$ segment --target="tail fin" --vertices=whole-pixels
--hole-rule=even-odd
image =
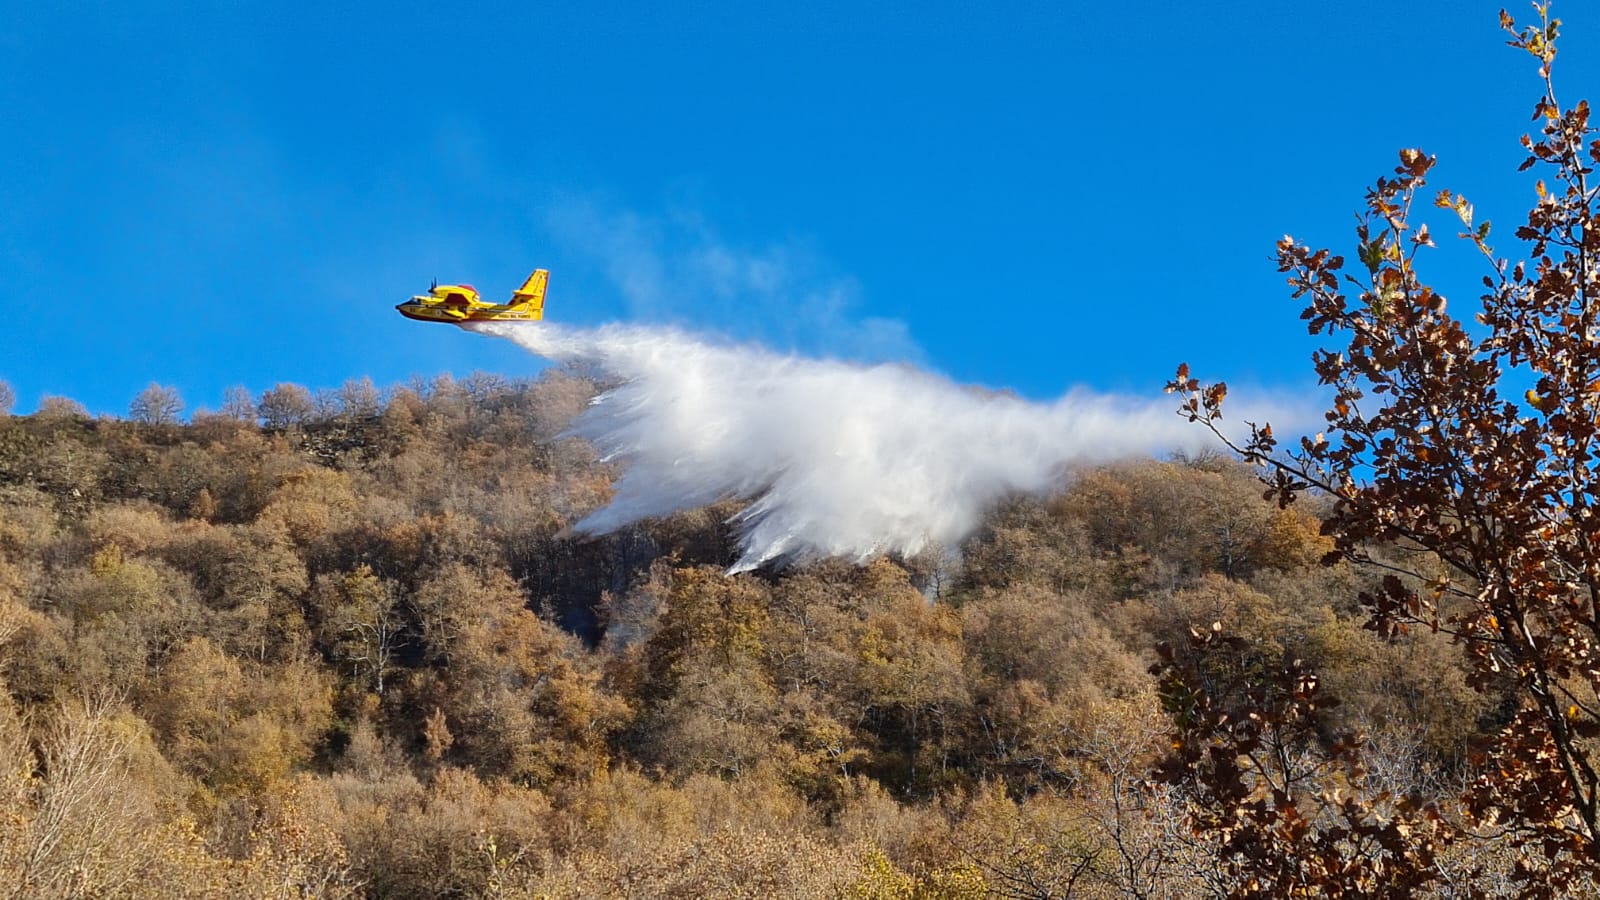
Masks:
[[[510,306],[525,306],[534,319],[542,319],[545,292],[549,273],[547,269],[536,269],[522,286],[514,292]]]

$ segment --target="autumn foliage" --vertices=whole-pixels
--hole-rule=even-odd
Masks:
[[[731,577],[730,507],[696,511],[597,539],[573,539],[563,529],[607,499],[611,471],[563,430],[598,386],[556,369],[526,383],[479,376],[393,388],[374,404],[354,387],[283,418],[284,385],[251,409],[235,393],[230,414],[196,413],[188,425],[89,418],[64,406],[0,421],[0,735],[10,765],[0,786],[0,880],[19,895],[291,896],[920,896],[1188,894],[1208,888],[1194,861],[1215,853],[1184,826],[1190,799],[1149,777],[1168,732],[1150,647],[1204,619],[1250,629],[1261,645],[1327,659],[1363,722],[1458,721],[1421,689],[1398,701],[1388,690],[1421,679],[1408,661],[1440,641],[1426,634],[1394,645],[1366,634],[1330,599],[1368,584],[1356,570],[1316,564],[1328,548],[1313,508],[1282,510],[1262,501],[1248,468],[1219,457],[1133,463],[1076,472],[1053,497],[1009,500],[965,546],[861,566],[831,563]],[[1418,745],[1431,765],[1459,766],[1466,734],[1438,731]],[[1337,661],[1349,655],[1388,667],[1381,683]]]
[[[1418,271],[1432,237],[1416,208],[1435,160],[1415,150],[1369,192],[1353,263],[1285,238],[1278,261],[1323,348],[1313,365],[1332,395],[1325,431],[1286,448],[1264,423],[1229,456],[1140,460],[1068,472],[1050,496],[1007,498],[964,544],[856,566],[833,561],[732,576],[731,503],[593,538],[574,538],[567,528],[606,501],[616,472],[565,429],[602,386],[583,371],[552,369],[527,382],[480,374],[379,390],[366,379],[323,393],[286,383],[182,420],[177,392],[153,383],[134,399],[128,420],[95,419],[63,397],[19,417],[0,393],[0,896],[985,897],[1575,896],[1595,893],[1600,817],[1600,520],[1592,511],[1600,413],[1599,272],[1588,107],[1558,105],[1550,76],[1557,26],[1541,10],[1538,24],[1507,33],[1537,60],[1545,89],[1526,148],[1544,178],[1526,225],[1527,262],[1501,261],[1469,202],[1447,191],[1431,198],[1486,259],[1485,297],[1470,319],[1457,318]],[[1183,369],[1172,382],[1187,415],[1218,430],[1227,392]]]
[[[1356,234],[1358,264],[1284,238],[1277,255],[1312,333],[1329,341],[1314,357],[1315,372],[1333,394],[1325,431],[1286,451],[1265,424],[1237,449],[1262,468],[1270,498],[1284,508],[1308,493],[1330,504],[1322,530],[1334,542],[1329,561],[1354,563],[1383,577],[1357,596],[1369,630],[1390,642],[1420,631],[1451,638],[1471,689],[1494,702],[1494,710],[1449,792],[1376,793],[1356,801],[1280,789],[1256,756],[1258,734],[1220,731],[1207,712],[1221,698],[1200,667],[1170,649],[1162,672],[1169,701],[1198,711],[1169,767],[1170,780],[1215,792],[1211,814],[1248,829],[1224,848],[1236,870],[1267,885],[1275,869],[1298,866],[1304,889],[1329,894],[1394,886],[1438,888],[1463,874],[1474,892],[1497,870],[1506,891],[1539,897],[1591,892],[1600,869],[1600,759],[1600,521],[1591,510],[1600,472],[1595,443],[1600,422],[1600,339],[1593,167],[1600,157],[1586,102],[1562,107],[1551,78],[1559,23],[1537,6],[1538,22],[1521,28],[1501,13],[1511,46],[1535,58],[1544,90],[1532,109],[1537,132],[1522,138],[1538,201],[1515,233],[1529,257],[1521,262],[1498,256],[1489,227],[1464,197],[1446,190],[1431,197],[1485,260],[1484,293],[1472,317],[1460,319],[1422,278],[1420,262],[1434,240],[1417,207],[1435,159],[1418,150],[1402,150],[1398,168],[1371,188]],[[1280,707],[1276,695],[1311,704],[1310,675],[1280,673],[1239,711],[1276,729],[1315,723],[1311,705]],[[1169,388],[1185,395],[1185,413],[1215,428],[1226,388],[1203,385],[1182,367]],[[1453,872],[1433,852],[1445,844],[1498,851],[1503,856]],[[1362,785],[1360,754],[1344,743],[1320,755],[1346,763],[1352,784]],[[1345,867],[1311,865],[1319,844],[1337,842]],[[1206,659],[1220,637],[1204,636],[1191,651]],[[1286,841],[1281,821],[1305,821],[1295,841]],[[1212,745],[1203,758],[1186,742],[1196,738]],[[1380,838],[1376,854],[1356,845]]]

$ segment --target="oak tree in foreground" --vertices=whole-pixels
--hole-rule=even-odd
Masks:
[[[1513,874],[1523,894],[1559,896],[1600,873],[1600,540],[1600,252],[1593,167],[1600,157],[1586,101],[1563,107],[1551,76],[1559,22],[1536,4],[1537,23],[1521,28],[1502,10],[1510,45],[1535,57],[1543,89],[1532,110],[1538,131],[1521,139],[1528,153],[1521,170],[1537,170],[1536,203],[1514,235],[1526,245],[1525,262],[1500,257],[1490,242],[1490,227],[1458,193],[1424,191],[1433,156],[1404,149],[1394,174],[1371,187],[1356,232],[1356,261],[1284,238],[1277,255],[1312,333],[1328,339],[1313,359],[1320,382],[1333,390],[1326,430],[1285,451],[1267,424],[1233,447],[1261,467],[1269,495],[1285,507],[1308,490],[1332,497],[1330,557],[1384,568],[1381,587],[1360,596],[1371,629],[1389,638],[1420,627],[1451,634],[1468,662],[1471,687],[1504,698],[1498,730],[1482,747],[1452,820],[1459,840],[1491,832],[1520,850]],[[1228,846],[1246,884],[1269,877],[1338,828],[1346,838],[1370,825],[1374,839],[1406,841],[1411,807],[1383,808],[1388,797],[1356,810],[1331,797],[1309,798],[1252,764],[1280,738],[1279,727],[1316,724],[1315,679],[1288,666],[1241,699],[1224,697],[1218,685],[1234,683],[1206,670],[1207,645],[1224,639],[1200,633],[1188,651],[1169,650],[1160,674],[1180,735],[1166,775],[1199,780],[1212,797],[1211,812],[1257,839]],[[1430,202],[1459,219],[1460,233],[1487,261],[1480,304],[1460,318],[1420,273],[1419,257],[1435,240],[1415,207]],[[1168,388],[1185,396],[1181,412],[1219,432],[1226,387],[1205,385],[1182,365]],[[1439,876],[1429,848],[1395,844],[1369,871],[1409,871],[1422,883]],[[1346,874],[1334,866],[1316,871],[1300,867],[1310,887],[1334,895]],[[1346,746],[1331,756],[1360,773]],[[1400,832],[1379,833],[1386,822],[1402,823]]]

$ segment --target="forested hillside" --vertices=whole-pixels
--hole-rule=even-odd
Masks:
[[[1207,666],[1265,684],[1290,664],[1321,673],[1320,689],[1343,699],[1280,749],[1308,762],[1305,780],[1382,801],[1384,790],[1442,799],[1471,772],[1470,744],[1515,712],[1491,689],[1470,691],[1448,636],[1367,631],[1354,599],[1378,576],[1325,565],[1315,498],[1283,508],[1265,501],[1253,472],[1226,457],[1149,460],[1071,472],[1053,497],[1005,502],[966,545],[858,566],[832,562],[730,577],[732,508],[704,509],[597,539],[568,537],[565,527],[606,500],[613,472],[564,430],[598,388],[580,372],[556,369],[525,383],[482,375],[378,391],[365,382],[319,398],[288,384],[179,424],[176,396],[154,387],[135,402],[128,420],[92,419],[61,398],[26,416],[0,417],[0,759],[0,892],[16,896],[894,896],[1210,896],[1238,888],[1194,791],[1152,770],[1174,747],[1173,665],[1159,666],[1158,643],[1179,659],[1200,634],[1244,637],[1205,656]],[[1358,734],[1368,762],[1360,779],[1325,764],[1340,734]],[[1459,843],[1446,850],[1446,867],[1495,866],[1494,845]]]
[[[1125,444],[1066,458],[1025,429],[968,447],[995,419],[941,434],[921,429],[951,403],[898,404],[916,379],[889,379],[878,403],[811,416],[822,437],[691,493],[757,498],[806,453],[891,408],[904,420],[852,481],[807,469],[786,496],[830,488],[827,505],[794,505],[763,552],[745,558],[735,500],[642,522],[683,494],[639,491],[602,538],[574,533],[587,514],[692,467],[729,469],[788,425],[759,383],[741,419],[698,428],[719,402],[704,390],[633,391],[649,373],[576,352],[532,381],[449,377],[381,390],[366,379],[318,394],[288,383],[187,416],[176,391],[152,383],[118,420],[51,396],[26,416],[0,381],[0,897],[817,897],[874,898],[1600,896],[1600,268],[1600,143],[1587,102],[1559,103],[1551,73],[1560,23],[1542,3],[1526,25],[1500,13],[1508,43],[1540,72],[1524,163],[1534,203],[1502,251],[1466,196],[1428,185],[1436,158],[1412,148],[1365,193],[1350,257],[1285,236],[1276,261],[1318,346],[1310,362],[1328,401],[1319,432],[1293,439],[1257,422],[1240,438],[1226,387],[1179,366],[1167,386],[1177,411],[1231,452],[1132,459]],[[916,509],[1014,486],[955,547],[728,572],[783,556],[803,526],[809,548],[926,547],[918,516],[876,517],[849,542],[824,539],[870,484],[927,487],[912,461],[933,433],[959,466]],[[1481,295],[1450,302],[1421,273],[1434,241],[1427,210],[1484,263]],[[721,452],[685,458],[664,442],[641,468],[628,442],[661,420]],[[617,465],[570,431],[582,411],[671,406],[666,420],[616,415],[590,434]],[[1374,123],[1409,119],[1428,85],[1406,78],[1374,108]],[[972,462],[1018,450],[1039,463],[1037,480],[975,475]],[[1063,458],[1123,460],[1061,470],[1049,491],[1034,491]],[[1313,114],[1299,138],[1347,126]],[[899,542],[876,543],[884,521],[902,527]],[[1069,427],[1082,408],[1050,406]]]

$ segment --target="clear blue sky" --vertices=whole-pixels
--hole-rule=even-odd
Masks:
[[[0,261],[8,290],[0,370],[26,412],[51,393],[115,415],[150,381],[177,386],[190,407],[217,406],[229,384],[259,392],[282,380],[323,388],[366,374],[382,385],[445,372],[532,373],[538,364],[508,344],[402,319],[391,307],[436,277],[505,295],[536,265],[553,270],[548,316],[583,326],[618,320],[673,323],[806,352],[913,359],[960,380],[1047,398],[1071,387],[1154,391],[1182,359],[1207,375],[1288,388],[1308,385],[1305,333],[1268,257],[1283,232],[1347,249],[1352,210],[1401,145],[1439,154],[1435,183],[1464,190],[1507,235],[1526,210],[1531,181],[1513,173],[1537,88],[1533,60],[1503,46],[1493,2],[1211,3],[468,3],[10,3],[0,43]],[[1573,100],[1600,75],[1600,10],[1570,1],[1558,73]],[[1435,261],[1455,304],[1470,303],[1477,271],[1466,254],[1445,250]]]

